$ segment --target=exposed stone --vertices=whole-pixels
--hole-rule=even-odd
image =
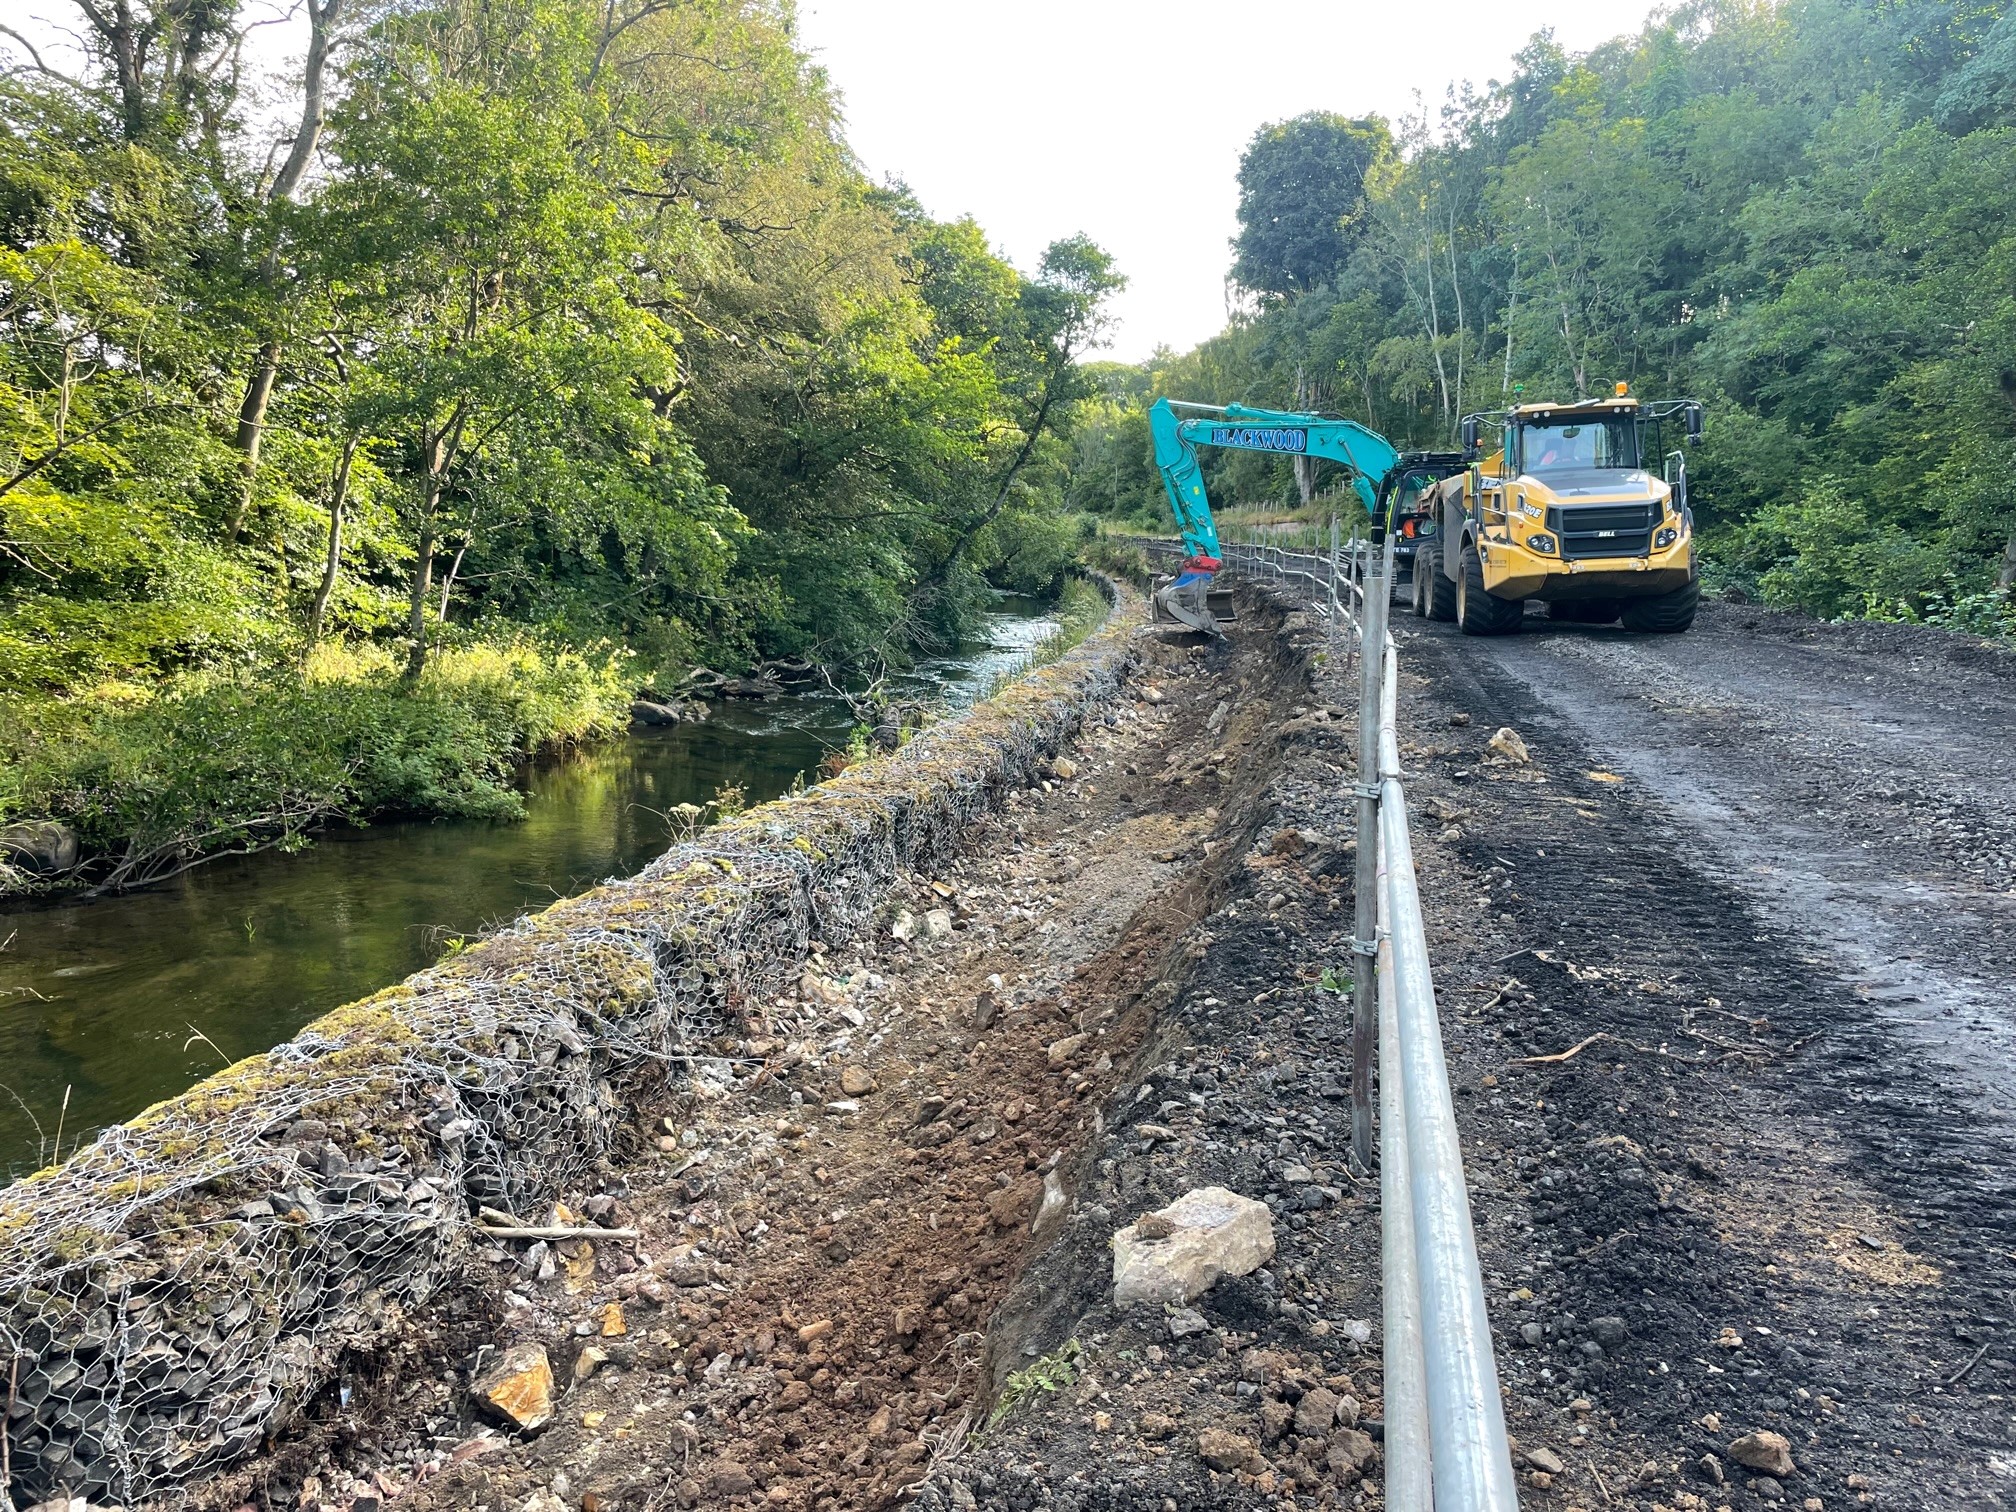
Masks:
[[[1076,763],[1067,758],[1059,757],[1052,764],[1052,774],[1058,780],[1067,782],[1076,779],[1079,770]]]
[[[1244,1276],[1266,1263],[1276,1253],[1271,1215],[1265,1205],[1217,1186],[1194,1189],[1159,1211],[1159,1216],[1175,1226],[1165,1238],[1142,1239],[1137,1224],[1121,1229],[1113,1236],[1115,1306],[1191,1302],[1225,1276]]]
[[[1042,1196],[1031,1225],[1031,1234],[1038,1239],[1048,1238],[1062,1223],[1069,1206],[1069,1197],[1058,1170],[1052,1169],[1044,1174],[1042,1184]]]
[[[1765,1475],[1781,1478],[1791,1475],[1795,1469],[1789,1441],[1785,1436],[1771,1431],[1757,1431],[1740,1436],[1729,1445],[1728,1454],[1736,1463]]]
[[[989,1193],[985,1199],[990,1217],[995,1225],[1004,1229],[1016,1228],[1032,1221],[1043,1196],[1043,1183],[1035,1176],[1025,1175],[1007,1186]]]
[[[1080,1033],[1064,1037],[1051,1043],[1047,1048],[1047,1056],[1051,1066],[1060,1066],[1068,1063],[1090,1038],[1089,1034]]]
[[[1326,1462],[1332,1474],[1341,1482],[1348,1482],[1361,1474],[1374,1458],[1376,1448],[1369,1434],[1357,1429],[1341,1428],[1331,1436]]]
[[[631,718],[633,725],[651,727],[703,722],[709,717],[710,711],[705,704],[693,700],[670,703],[638,698],[631,705]]]
[[[842,1070],[840,1077],[841,1090],[847,1097],[858,1097],[874,1093],[878,1088],[877,1080],[864,1067],[849,1065]]]
[[[1561,1474],[1565,1468],[1564,1461],[1554,1452],[1543,1446],[1534,1446],[1523,1451],[1528,1465],[1535,1470],[1551,1475]]]
[[[1500,727],[1490,738],[1487,744],[1488,751],[1501,760],[1518,763],[1525,763],[1531,760],[1529,750],[1519,733],[1510,727]]]
[[[808,1346],[824,1339],[831,1335],[835,1326],[831,1319],[820,1319],[798,1327],[797,1334],[800,1343]]]
[[[553,1414],[553,1373],[544,1347],[534,1342],[521,1342],[508,1347],[498,1361],[481,1372],[472,1383],[471,1394],[478,1405],[522,1431],[533,1431],[549,1422]]]
[[[914,915],[907,910],[898,912],[890,928],[890,933],[893,938],[901,942],[908,942],[914,939],[918,930],[918,923]]]
[[[1295,1406],[1294,1420],[1295,1432],[1306,1437],[1323,1437],[1329,1433],[1336,1421],[1339,1398],[1326,1388],[1318,1387],[1304,1393]]]
[[[747,1494],[755,1488],[754,1479],[744,1466],[736,1462],[724,1459],[716,1462],[712,1469],[711,1480],[713,1492],[721,1496],[734,1496]]]
[[[572,1374],[577,1382],[589,1380],[600,1367],[609,1360],[608,1352],[598,1346],[590,1345],[583,1348],[575,1360]]]
[[[1205,1332],[1210,1326],[1200,1311],[1185,1308],[1170,1314],[1167,1321],[1168,1332],[1173,1339],[1181,1339]]]
[[[1257,1471],[1265,1465],[1258,1447],[1252,1440],[1224,1429],[1212,1428],[1201,1431],[1196,1442],[1198,1455],[1209,1468],[1223,1472],[1246,1470]]]
[[[949,910],[942,908],[935,908],[926,912],[923,921],[923,935],[928,942],[939,942],[949,938],[954,931],[953,916]]]
[[[1621,1317],[1607,1316],[1593,1319],[1590,1325],[1591,1334],[1595,1341],[1607,1351],[1618,1349],[1628,1341],[1630,1334],[1629,1327]]]

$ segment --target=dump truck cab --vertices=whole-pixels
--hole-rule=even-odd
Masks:
[[[1668,439],[1699,439],[1702,407],[1691,399],[1642,404],[1621,385],[1613,396],[1571,404],[1535,403],[1463,419],[1463,440],[1472,465],[1438,487],[1440,521],[1432,575],[1417,570],[1416,612],[1456,620],[1468,634],[1501,634],[1519,630],[1527,600],[1546,603],[1555,618],[1597,624],[1623,619],[1628,629],[1679,631],[1690,626],[1699,597],[1683,451],[1663,452]],[[1487,425],[1498,430],[1498,450],[1481,455],[1480,438]]]

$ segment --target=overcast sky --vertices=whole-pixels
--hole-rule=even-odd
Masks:
[[[1656,7],[1647,0],[1270,0],[1205,4],[1188,0],[1017,0],[1012,6],[957,0],[800,0],[802,34],[843,94],[849,141],[873,176],[899,176],[940,219],[971,213],[1012,261],[1030,271],[1050,240],[1082,230],[1111,251],[1129,278],[1110,355],[1136,361],[1161,343],[1182,350],[1218,331],[1226,317],[1223,283],[1235,221],[1238,155],[1258,126],[1314,109],[1396,117],[1413,109],[1417,90],[1434,109],[1452,81],[1504,79],[1513,53],[1542,26],[1575,52],[1637,28]]]

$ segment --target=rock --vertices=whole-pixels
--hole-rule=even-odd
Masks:
[[[1543,1325],[1537,1322],[1527,1322],[1520,1325],[1520,1335],[1523,1343],[1530,1347],[1539,1347],[1544,1341],[1544,1330]]]
[[[1076,778],[1079,770],[1076,763],[1067,758],[1059,757],[1052,764],[1052,773],[1056,779],[1067,782]]]
[[[1265,1205],[1217,1186],[1193,1189],[1158,1212],[1174,1228],[1165,1238],[1143,1239],[1136,1224],[1119,1230],[1113,1235],[1115,1306],[1191,1302],[1225,1276],[1244,1276],[1264,1265],[1276,1253],[1271,1214]]]
[[[890,935],[899,942],[909,942],[915,938],[918,928],[916,917],[907,910],[898,912],[890,928]]]
[[[1061,1066],[1069,1062],[1072,1058],[1090,1039],[1090,1034],[1080,1033],[1059,1039],[1047,1046],[1047,1055],[1050,1066]]]
[[[1595,1341],[1607,1351],[1617,1349],[1627,1342],[1630,1335],[1629,1327],[1622,1318],[1612,1316],[1593,1319],[1590,1324],[1591,1334]]]
[[[1205,1332],[1210,1325],[1199,1311],[1185,1308],[1170,1314],[1167,1320],[1168,1332],[1173,1339],[1181,1339]]]
[[[1159,705],[1165,702],[1165,694],[1158,688],[1150,686],[1143,689],[1141,695],[1141,701],[1151,705]]]
[[[1294,1425],[1297,1434],[1306,1437],[1326,1437],[1336,1423],[1339,1397],[1326,1388],[1318,1387],[1304,1393],[1295,1406]]]
[[[573,1368],[573,1377],[578,1383],[590,1379],[601,1366],[608,1361],[609,1355],[604,1349],[594,1345],[584,1347],[576,1358]]]
[[[806,1324],[798,1328],[797,1335],[800,1343],[808,1346],[824,1339],[831,1335],[835,1326],[831,1319],[820,1319]]]
[[[1061,1224],[1069,1207],[1069,1197],[1058,1170],[1052,1169],[1044,1174],[1042,1182],[1042,1196],[1031,1225],[1032,1236],[1041,1239],[1049,1237]]]
[[[1784,1435],[1768,1431],[1759,1431],[1742,1435],[1728,1446],[1729,1457],[1738,1464],[1762,1474],[1780,1478],[1791,1475],[1795,1469],[1789,1441]]]
[[[1531,760],[1527,746],[1518,732],[1510,727],[1500,727],[1490,738],[1487,744],[1487,750],[1502,760],[1517,763],[1525,763]]]
[[[1448,724],[1452,727],[1468,727],[1472,721],[1471,715],[1466,712],[1457,712],[1448,716]]]
[[[1697,1468],[1703,1478],[1715,1486],[1723,1486],[1726,1481],[1726,1475],[1720,1460],[1713,1453],[1705,1453],[1697,1460]]]
[[[733,1496],[746,1494],[754,1489],[755,1483],[748,1470],[739,1463],[728,1460],[720,1460],[713,1467],[711,1477],[712,1488],[715,1494],[721,1496]]]
[[[1252,1440],[1224,1429],[1212,1428],[1201,1432],[1197,1439],[1197,1454],[1209,1468],[1223,1472],[1249,1470],[1257,1472],[1264,1464],[1259,1448]]]
[[[933,908],[924,915],[923,926],[924,938],[929,942],[939,942],[949,938],[954,931],[953,916],[949,910],[942,908]]]
[[[544,1347],[536,1343],[523,1341],[507,1348],[499,1360],[480,1373],[472,1383],[471,1394],[478,1405],[522,1431],[533,1431],[551,1420],[553,1413],[553,1373]]]
[[[985,1199],[991,1220],[998,1227],[1005,1229],[1016,1228],[1033,1220],[1043,1196],[1043,1184],[1037,1177],[1025,1175],[1008,1186],[989,1193]]]
[[[864,1068],[850,1064],[842,1070],[840,1078],[841,1091],[848,1097],[865,1096],[878,1090],[878,1081]]]
[[[626,1320],[620,1303],[612,1301],[600,1310],[600,1336],[606,1338],[620,1337],[626,1335],[628,1331]]]
[[[1332,1435],[1326,1459],[1327,1466],[1338,1481],[1347,1483],[1360,1474],[1372,1461],[1376,1452],[1372,1438],[1362,1430],[1343,1428]]]
[[[1294,1419],[1294,1408],[1286,1402],[1269,1400],[1262,1403],[1259,1411],[1263,1440],[1270,1444],[1278,1442],[1287,1432]]]
[[[1301,830],[1292,827],[1279,830],[1271,838],[1268,847],[1269,854],[1279,857],[1292,857],[1303,853],[1308,847],[1307,839]]]
[[[1523,1450],[1528,1465],[1533,1469],[1549,1475],[1560,1475],[1565,1470],[1565,1463],[1556,1453],[1542,1446],[1535,1446]]]
[[[1151,1442],[1160,1441],[1169,1437],[1175,1432],[1177,1424],[1173,1418],[1161,1413],[1149,1412],[1143,1414],[1137,1424],[1137,1431],[1142,1438]]]
[[[991,1028],[998,1018],[1000,1009],[995,993],[990,989],[983,989],[976,996],[973,1014],[973,1026],[978,1031],[985,1032]]]
[[[1151,1123],[1135,1124],[1133,1131],[1136,1137],[1148,1143],[1174,1141],[1177,1136],[1175,1131],[1168,1126]]]
[[[846,993],[843,985],[815,971],[808,969],[802,973],[798,985],[799,996],[807,1001],[833,1005],[846,1003]]]
[[[706,705],[696,702],[665,703],[640,697],[632,702],[630,713],[633,725],[646,727],[669,726],[692,722],[704,722],[710,713]]]
[[[0,854],[29,872],[41,875],[61,874],[74,869],[80,861],[81,847],[77,833],[64,824],[51,820],[37,820],[0,827]]]

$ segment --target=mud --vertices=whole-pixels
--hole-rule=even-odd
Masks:
[[[565,1216],[642,1230],[640,1240],[499,1248],[473,1284],[418,1320],[403,1351],[368,1360],[210,1504],[375,1512],[374,1502],[475,1512],[656,1512],[673,1507],[1168,1509],[1382,1505],[1378,1192],[1347,1165],[1352,746],[1348,668],[1317,624],[1253,606],[1228,647],[1191,648],[1150,638],[1131,700],[945,869],[892,896],[919,932],[842,961],[716,1048],[739,1074],[711,1096],[680,1067],[637,1095],[633,1146]],[[1683,639],[1547,627],[1495,644],[1402,620],[1402,739],[1428,923],[1506,1404],[1528,1507],[1982,1509],[2016,1504],[2016,1220],[2007,1051],[2016,992],[2016,678],[2008,658],[1953,637],[1829,629],[1718,605]],[[1265,1198],[1276,1217],[1275,1261],[1204,1295],[1193,1318],[1112,1308],[1111,1230],[1204,1183]],[[470,1375],[515,1340],[543,1342],[563,1383],[589,1346],[606,1358],[529,1438],[482,1422],[467,1401]],[[1742,1470],[1728,1445],[1760,1429],[1787,1437],[1796,1468],[1781,1479]],[[1507,763],[1484,749],[1500,724],[1520,730],[1533,759]],[[949,939],[924,943],[931,907],[958,919]]]

